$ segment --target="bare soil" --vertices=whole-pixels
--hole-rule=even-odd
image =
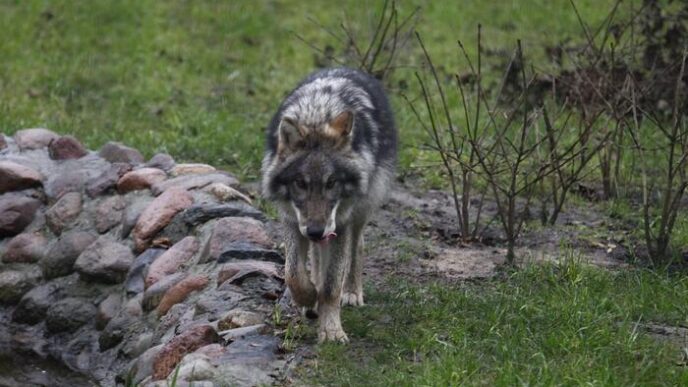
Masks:
[[[491,224],[483,234],[482,242],[466,243],[461,242],[451,195],[439,190],[421,190],[397,185],[390,195],[390,199],[372,219],[365,233],[365,265],[364,274],[368,283],[381,284],[387,276],[402,276],[414,281],[488,278],[496,274],[504,263],[505,252],[494,204],[486,203],[483,209],[483,223]],[[627,265],[628,254],[623,244],[627,230],[609,222],[593,202],[588,207],[568,209],[554,226],[541,226],[539,221],[534,219],[525,227],[517,249],[518,263],[533,261],[554,261],[561,259],[567,249],[580,251],[583,260],[591,264],[606,268],[618,268]]]

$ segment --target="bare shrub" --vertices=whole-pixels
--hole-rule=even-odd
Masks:
[[[487,193],[497,206],[496,218],[504,233],[507,246],[507,264],[514,264],[516,242],[522,231],[525,221],[530,218],[530,207],[537,194],[537,188],[546,177],[558,171],[567,190],[571,187],[564,171],[587,149],[583,137],[592,138],[592,124],[572,137],[566,120],[553,122],[544,107],[533,106],[530,96],[536,75],[526,76],[525,66],[521,64],[516,97],[505,100],[503,90],[513,66],[508,66],[500,86],[491,92],[482,87],[480,30],[478,32],[478,66],[474,65],[460,42],[459,47],[470,68],[471,76],[455,75],[456,87],[460,102],[458,106],[449,106],[446,91],[420,36],[418,40],[425,57],[437,94],[432,94],[423,76],[416,74],[421,91],[428,123],[408,99],[409,104],[431,139],[430,147],[438,154],[451,187],[457,219],[464,240],[472,240],[478,237],[482,205]],[[525,63],[519,41],[518,46],[510,62]],[[477,193],[479,197],[474,217],[470,213],[471,197]],[[546,142],[550,148],[544,158],[539,156]],[[558,204],[563,206],[564,194]],[[544,133],[537,128],[545,127]],[[463,128],[455,123],[462,122]],[[562,192],[558,185],[557,192]]]
[[[485,180],[497,207],[497,216],[505,235],[507,246],[506,262],[511,265],[514,263],[516,242],[521,233],[523,225],[529,217],[530,207],[540,181],[553,172],[552,163],[535,163],[537,152],[545,138],[537,135],[535,124],[541,116],[538,109],[529,109],[529,91],[534,78],[526,76],[525,66],[521,66],[521,93],[509,106],[500,108],[497,104],[488,104],[487,99],[478,97],[477,104],[484,104],[484,111],[487,115],[486,125],[476,125],[468,130],[467,143],[476,155],[477,163],[476,169]],[[519,63],[524,63],[520,40],[515,55]],[[462,101],[466,100],[463,88],[459,82]],[[501,97],[501,87],[496,97]]]
[[[480,230],[482,211],[485,195],[485,190],[478,191],[479,198],[475,207],[475,214],[471,217],[471,205],[475,187],[475,174],[474,169],[478,166],[477,154],[472,147],[467,146],[467,135],[456,126],[452,117],[455,113],[450,108],[447,102],[445,90],[430,56],[419,34],[415,34],[425,56],[440,102],[432,97],[426,83],[419,73],[415,74],[421,89],[429,125],[410,100],[406,98],[409,105],[432,142],[428,146],[439,155],[444,170],[448,177],[461,238],[464,242],[468,242],[479,239],[482,230]],[[481,102],[477,102],[475,106],[474,121],[472,121],[470,109],[464,99],[463,110],[463,118],[469,131],[472,126],[477,126],[480,115]],[[457,85],[461,86],[461,78],[456,75]],[[479,86],[477,93],[481,93]]]
[[[598,153],[609,141],[612,136],[619,131],[619,122],[612,124],[608,118],[604,123],[600,123],[600,111],[594,116],[584,117],[578,114],[575,119],[573,112],[565,105],[559,111],[556,117],[552,118],[546,107],[542,107],[542,115],[544,126],[544,134],[545,140],[543,146],[546,157],[541,157],[541,162],[547,162],[553,169],[553,173],[542,183],[549,186],[549,194],[542,199],[541,221],[545,224],[554,225],[563,209],[569,194],[582,180],[585,175],[590,172],[588,166]],[[576,154],[578,157],[567,157],[568,154]],[[551,213],[548,205],[551,201]],[[572,123],[573,119],[578,122]]]
[[[579,16],[579,22],[586,38],[586,45],[572,54],[573,69],[565,71],[558,77],[560,97],[572,102],[585,118],[599,113],[612,119],[611,133],[599,149],[598,156],[604,194],[607,198],[617,196],[620,171],[626,168],[627,184],[641,187],[643,233],[650,260],[653,264],[667,263],[672,256],[671,241],[676,220],[682,209],[681,203],[687,187],[688,131],[685,114],[688,104],[685,92],[688,82],[685,71],[686,51],[688,44],[688,3],[676,4],[660,0],[644,0],[640,8],[636,9],[625,20],[617,20],[617,11],[621,2],[617,1],[602,25],[593,30]],[[633,173],[637,167],[640,173]]]
[[[674,89],[675,81],[686,85],[688,77],[678,77],[681,66],[678,62],[688,41],[688,3],[668,0],[643,0],[641,4],[616,1],[601,24],[592,27],[580,16],[573,0],[569,0],[577,16],[585,44],[578,46],[569,44],[549,49],[559,53],[555,61],[561,64],[563,53],[572,64],[555,77],[556,93],[559,100],[570,104],[584,117],[595,117],[601,112],[622,124],[612,124],[613,131],[597,154],[604,199],[618,197],[619,189],[623,183],[621,175],[628,158],[634,156],[624,153],[632,147],[628,126],[622,122],[631,119],[632,105],[636,105],[645,112],[650,112],[659,116],[671,114],[671,108],[677,103],[684,112],[688,107],[688,101],[675,101]],[[620,17],[622,5],[629,5],[627,17]],[[630,87],[635,89],[635,99],[631,102]],[[644,114],[637,117],[642,121]]]
[[[671,261],[672,253],[670,244],[676,220],[682,208],[682,200],[688,187],[688,122],[681,106],[686,99],[686,87],[681,80],[685,72],[686,52],[683,53],[679,74],[674,89],[674,103],[670,119],[666,119],[650,112],[642,110],[636,102],[634,92],[632,96],[633,121],[630,128],[641,170],[642,186],[642,209],[645,241],[653,264],[663,264]],[[641,126],[639,117],[645,117],[645,129]]]

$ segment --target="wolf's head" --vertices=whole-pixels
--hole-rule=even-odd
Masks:
[[[297,152],[305,150],[321,148],[328,148],[333,151],[344,151],[350,148],[353,135],[354,116],[352,112],[348,111],[344,111],[334,117],[323,122],[315,121],[308,122],[308,121],[287,115],[283,116],[280,122],[278,130],[277,157],[284,159]]]
[[[279,127],[277,152],[274,159],[273,167],[268,169],[264,190],[269,198],[279,201],[288,206],[287,211],[293,213],[301,233],[306,237],[314,241],[326,239],[335,233],[339,216],[345,216],[356,193],[360,191],[365,179],[365,169],[361,169],[359,157],[350,152],[353,123],[353,114],[345,111],[319,127],[308,127],[289,117],[283,117]]]

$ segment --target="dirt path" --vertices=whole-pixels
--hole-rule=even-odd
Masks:
[[[463,244],[460,240],[451,196],[445,192],[434,190],[422,192],[397,185],[393,191],[388,202],[372,219],[366,233],[366,254],[365,277],[367,282],[382,283],[387,276],[401,276],[416,281],[436,279],[447,280],[485,278],[494,275],[499,265],[503,264],[506,251],[499,243],[500,235],[496,220],[487,231],[484,243]],[[557,260],[568,247],[581,252],[585,260],[592,264],[607,268],[615,268],[626,265],[621,258],[626,255],[613,235],[620,233],[607,225],[599,210],[593,204],[586,209],[575,208],[562,215],[557,226],[526,228],[517,252],[522,261]],[[495,214],[494,205],[487,203],[484,209],[484,221],[489,221]]]

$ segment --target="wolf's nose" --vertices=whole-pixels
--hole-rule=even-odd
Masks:
[[[315,226],[308,226],[306,232],[307,230],[307,235],[311,240],[318,241],[322,239],[323,237],[324,232],[324,228],[323,227]]]

